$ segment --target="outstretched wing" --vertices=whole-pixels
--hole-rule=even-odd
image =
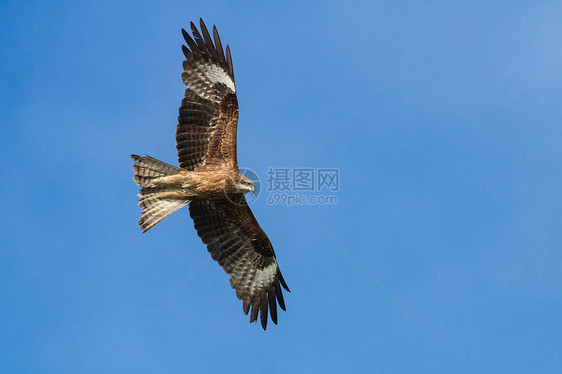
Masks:
[[[197,199],[192,201],[189,206],[190,214],[194,222],[195,228],[213,258],[230,275],[230,284],[236,291],[237,297],[243,301],[243,308],[245,315],[249,312],[251,306],[250,322],[256,321],[259,313],[262,326],[266,330],[268,315],[268,310],[273,322],[277,325],[277,302],[284,311],[285,307],[281,286],[290,292],[280,272],[272,245],[267,236],[261,228],[251,211],[243,195],[238,195],[230,200],[224,199]]]
[[[176,133],[176,145],[178,152],[179,166],[190,171],[203,164],[221,164],[227,167],[237,169],[236,138],[238,115],[238,107],[232,62],[229,46],[227,44],[225,56],[216,27],[213,26],[214,44],[202,18],[200,22],[201,34],[191,21],[192,38],[186,31],[182,29],[183,36],[188,46],[181,46],[186,59],[183,63],[182,81],[188,86],[180,108]]]

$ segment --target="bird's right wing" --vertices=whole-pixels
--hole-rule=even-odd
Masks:
[[[229,46],[227,45],[225,54],[216,27],[213,27],[213,33],[214,43],[203,21],[200,20],[201,34],[191,21],[192,38],[186,31],[182,29],[183,35],[188,47],[182,46],[186,59],[183,63],[184,71],[182,75],[183,82],[188,86],[180,108],[176,133],[176,144],[180,168],[192,170],[199,166],[207,164],[220,164],[237,170],[236,139],[238,116],[238,107],[232,62]]]

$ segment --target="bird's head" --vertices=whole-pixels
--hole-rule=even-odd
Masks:
[[[238,184],[238,187],[241,192],[245,193],[250,192],[254,192],[255,190],[255,186],[252,180],[247,177],[242,175]]]

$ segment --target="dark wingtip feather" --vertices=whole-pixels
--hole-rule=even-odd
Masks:
[[[199,31],[193,22],[190,23],[190,24],[195,41],[197,44],[199,48],[204,55],[211,56],[209,49],[206,45],[204,40],[199,32]]]
[[[245,299],[244,301],[243,299],[243,310],[245,315],[248,315],[250,308],[251,304],[249,299]]]
[[[275,293],[273,289],[268,290],[268,297],[269,307],[271,318],[274,324],[277,324],[277,304],[275,296]]]
[[[187,32],[184,28],[181,29],[182,35],[186,41],[187,43],[187,39],[190,38],[189,34]]]
[[[195,42],[187,32],[183,29],[182,30],[182,34],[186,42],[191,50],[191,53],[201,58],[203,57],[202,53]]]
[[[282,292],[279,282],[278,281],[275,287],[275,292],[279,305],[282,310],[286,311],[286,309]]]
[[[267,297],[263,297],[261,301],[260,310],[260,316],[261,324],[264,330],[265,331],[267,327],[268,317],[268,299]]]
[[[202,18],[200,18],[200,26],[201,32],[205,38],[205,34],[209,34],[208,31],[208,30]],[[206,37],[205,40],[207,40]]]
[[[188,57],[192,54],[190,50],[184,45],[181,46],[182,50],[183,53],[186,58],[190,58]]]
[[[259,309],[259,307],[257,303],[252,303],[251,307],[250,322],[251,323],[255,322],[257,320]]]
[[[202,19],[200,17],[200,24],[201,32],[208,50],[210,53],[212,58],[215,60],[220,63],[220,60],[217,52],[206,26]]]
[[[278,273],[279,280],[281,284],[286,291],[291,292],[286,283],[280,271]]]
[[[215,25],[213,25],[213,34],[215,45],[216,48],[218,53],[221,64],[225,69],[227,66],[226,58],[225,57],[224,52],[221,41],[219,36],[218,31]]]
[[[234,82],[234,76],[232,60],[230,49],[228,44],[227,46],[226,49],[226,56],[229,73],[230,73],[231,77],[233,80]]]

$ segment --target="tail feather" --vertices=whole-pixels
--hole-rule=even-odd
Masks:
[[[135,161],[133,168],[135,173],[134,179],[137,184],[142,187],[139,193],[139,206],[142,210],[141,216],[138,223],[141,227],[141,231],[145,233],[165,218],[190,202],[172,189],[164,187],[158,187],[155,182],[159,178],[172,175],[179,173],[181,169],[148,156],[143,156],[131,155],[131,159]]]
[[[181,169],[175,166],[166,163],[149,156],[145,156],[131,155],[131,159],[135,162],[133,169],[135,173],[134,179],[137,184],[142,187],[154,187],[153,183],[154,179],[179,173]]]
[[[180,200],[159,196],[159,193],[155,193],[143,194],[143,188],[140,193],[139,206],[142,210],[141,216],[138,223],[141,227],[141,230],[144,234],[158,223],[168,216],[189,203],[189,200]],[[165,192],[161,194],[168,194]]]

